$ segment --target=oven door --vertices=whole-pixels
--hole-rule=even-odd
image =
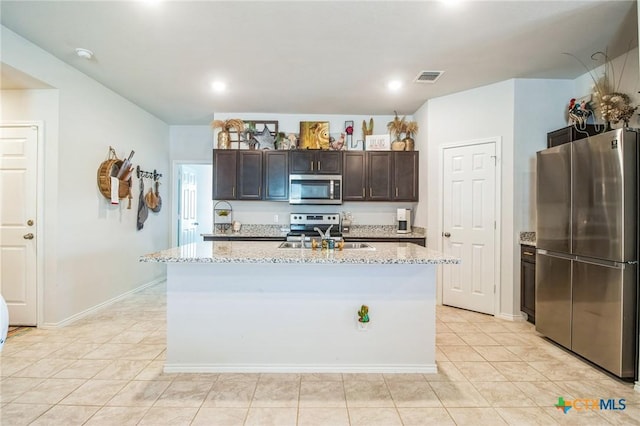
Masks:
[[[342,175],[290,175],[290,179],[289,204],[342,204]]]

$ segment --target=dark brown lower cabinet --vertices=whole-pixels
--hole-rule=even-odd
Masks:
[[[521,245],[521,311],[527,314],[527,320],[535,325],[535,263],[536,259],[535,254],[535,247],[525,245]]]

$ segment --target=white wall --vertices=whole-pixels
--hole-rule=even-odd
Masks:
[[[287,202],[247,201],[230,201],[233,208],[233,218],[243,223],[256,224],[278,224],[289,227],[289,212],[326,212],[347,211],[352,212],[355,224],[380,224],[393,225],[395,220],[395,210],[400,207],[415,208],[417,203],[383,203],[361,202],[346,202],[339,206],[290,206]],[[215,119],[240,118],[244,120],[278,120],[280,131],[287,133],[299,133],[299,121],[330,121],[330,134],[334,135],[343,132],[345,121],[354,121],[354,140],[362,139],[362,120],[368,122],[371,116],[315,115],[259,113],[215,113]],[[171,161],[211,161],[215,137],[210,126],[171,126],[170,135]],[[393,115],[386,116],[374,116],[374,134],[388,134],[386,124],[393,119]],[[425,226],[426,221],[415,222],[415,226]],[[426,158],[426,152],[421,152],[420,156]],[[278,222],[274,219],[277,214]],[[414,117],[406,116],[410,120]]]
[[[34,91],[17,91],[7,98],[3,97],[2,120],[43,120],[46,130],[43,171],[46,177],[44,198],[45,223],[38,233],[44,240],[45,269],[43,278],[45,310],[40,325],[54,326],[102,303],[164,276],[166,269],[161,265],[143,264],[136,261],[140,255],[168,247],[169,241],[169,209],[151,214],[143,230],[136,232],[137,178],[134,182],[132,210],[126,210],[126,204],[111,206],[99,192],[96,183],[96,172],[101,162],[106,159],[111,144],[120,157],[135,149],[134,163],[146,170],[156,169],[169,178],[169,128],[165,123],[2,26],[2,61],[7,64],[57,89],[57,115],[49,110],[51,95],[39,95]],[[162,198],[167,207],[172,204],[169,196]]]
[[[428,153],[427,179],[429,186],[427,201],[421,199],[420,204],[427,202],[427,244],[434,249],[442,249],[441,238],[442,227],[440,221],[442,199],[439,198],[438,189],[442,184],[442,168],[440,162],[442,146],[456,142],[490,138],[500,138],[502,152],[498,159],[498,163],[501,168],[502,180],[500,184],[501,198],[500,214],[501,222],[502,265],[499,272],[501,283],[500,305],[496,307],[496,313],[509,317],[517,313],[513,304],[513,291],[514,261],[513,256],[514,214],[513,167],[514,149],[513,145],[514,113],[514,79],[434,99],[428,101],[427,121],[420,124],[427,129]]]

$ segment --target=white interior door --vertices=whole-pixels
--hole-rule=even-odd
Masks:
[[[180,213],[179,224],[178,244],[183,245],[195,242],[199,240],[197,233],[198,226],[197,217],[197,174],[195,170],[188,166],[182,166],[180,174],[180,190],[179,209]]]
[[[14,325],[37,325],[36,238],[37,162],[37,127],[8,127],[0,127],[0,291],[6,301],[9,312],[9,324]]]
[[[443,163],[443,207],[442,246],[445,253],[459,258],[463,261],[457,265],[443,265],[443,304],[494,315],[496,270],[495,265],[495,239],[496,215],[495,208],[496,186],[496,142],[489,142],[448,148],[444,148]]]

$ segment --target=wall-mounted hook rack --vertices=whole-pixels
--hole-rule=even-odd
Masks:
[[[138,178],[144,177],[154,179],[152,180],[156,181],[163,176],[161,173],[157,173],[156,169],[154,169],[152,173],[147,171],[141,170],[139,165],[137,166],[136,167],[136,174]]]

